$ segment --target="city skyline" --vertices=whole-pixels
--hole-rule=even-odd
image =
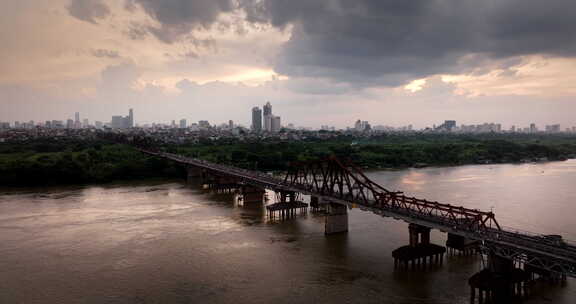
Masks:
[[[280,116],[273,115],[271,103],[269,101],[261,108],[255,105],[251,111],[251,120],[249,125],[239,124],[230,119],[210,124],[209,120],[201,120],[188,122],[188,118],[173,119],[169,122],[136,123],[134,116],[134,110],[130,107],[128,116],[113,115],[109,121],[100,121],[94,120],[91,124],[89,118],[84,118],[80,123],[80,112],[74,112],[75,119],[35,121],[0,121],[0,129],[17,128],[29,128],[37,126],[73,129],[92,127],[100,128],[107,127],[114,129],[124,129],[136,127],[168,127],[184,129],[190,128],[195,129],[213,126],[219,128],[225,127],[230,130],[236,127],[244,128],[257,133],[264,131],[274,133],[278,132],[281,128],[335,131],[340,130],[353,130],[361,132],[370,131],[423,131],[427,130],[446,131],[452,131],[456,133],[483,133],[490,132],[535,133],[539,132],[552,133],[558,133],[563,132],[576,133],[576,125],[562,125],[557,123],[540,125],[532,122],[528,125],[519,125],[513,124],[507,125],[497,122],[470,123],[466,122],[458,124],[457,120],[449,120],[420,128],[415,128],[413,124],[394,126],[376,122],[372,125],[369,121],[359,119],[345,127],[338,127],[328,124],[322,124],[317,129],[303,126],[294,126],[293,122],[285,125],[281,124]],[[268,115],[268,126],[264,123]]]
[[[271,10],[260,10],[249,1],[234,1],[174,0],[174,6],[163,6],[159,0],[112,1],[108,0],[56,0],[47,2],[23,1],[0,1],[2,26],[13,30],[0,33],[3,44],[0,65],[0,121],[62,119],[72,109],[93,120],[104,121],[130,107],[138,109],[140,122],[171,121],[188,112],[187,119],[219,121],[223,108],[230,119],[247,126],[251,120],[244,110],[269,99],[284,117],[298,117],[297,125],[317,128],[326,123],[342,128],[359,117],[364,120],[397,126],[411,123],[421,128],[450,117],[471,123],[497,121],[520,125],[533,123],[570,125],[574,123],[576,67],[573,29],[575,4],[567,1],[546,2],[531,0],[521,2],[522,11],[515,10],[519,0],[506,0],[493,4],[474,1],[438,2],[432,7],[419,2],[392,6],[386,2],[363,0],[345,6],[341,0],[323,2],[308,10],[305,2],[297,1],[281,4],[275,0],[263,0]],[[391,28],[383,36],[380,22],[385,22]],[[542,35],[542,27],[556,34]],[[429,20],[445,20],[439,24]],[[397,15],[411,18],[392,18]]]

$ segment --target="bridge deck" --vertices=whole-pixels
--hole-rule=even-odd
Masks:
[[[319,188],[309,183],[300,183],[278,178],[268,174],[219,164],[169,153],[157,152],[141,149],[142,152],[167,159],[180,163],[205,169],[217,174],[233,177],[242,183],[278,191],[292,191],[320,197],[328,201],[350,205],[354,204],[364,211],[370,211],[379,215],[402,220],[462,236],[471,239],[481,241],[482,245],[502,256],[513,259],[521,260],[528,264],[551,271],[565,273],[570,276],[576,277],[576,246],[563,242],[559,242],[543,235],[530,235],[497,227],[471,226],[466,222],[460,222],[447,216],[442,216],[432,212],[428,209],[409,209],[397,204],[383,204],[374,198],[359,202],[354,195],[347,193],[336,194],[318,190]],[[472,213],[479,211],[439,203],[435,203],[438,209],[455,208],[465,213],[468,209]],[[379,187],[385,191],[380,195],[385,196],[395,195]],[[407,197],[397,196],[401,197],[404,201]]]

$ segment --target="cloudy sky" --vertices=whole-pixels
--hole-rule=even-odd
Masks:
[[[231,120],[248,126],[251,107],[271,101],[275,114],[282,116],[283,123],[314,127],[324,124],[340,127],[351,126],[356,119],[370,120],[371,124],[429,126],[450,118],[462,123],[502,122],[505,126],[516,125],[560,123],[565,127],[576,125],[576,1],[571,0],[162,0],[0,0],[0,121],[68,119],[78,110],[84,119],[109,121],[111,115],[127,113],[129,107],[134,107],[137,123],[209,119],[213,124]]]

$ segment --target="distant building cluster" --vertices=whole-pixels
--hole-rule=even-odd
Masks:
[[[135,127],[133,109],[129,109],[129,115],[124,117],[122,116],[112,116],[110,123],[104,123],[100,121],[95,121],[93,125],[90,123],[89,119],[81,119],[79,112],[75,112],[74,119],[60,120],[48,120],[44,122],[33,122],[35,121],[23,122],[15,121],[13,125],[8,122],[0,122],[0,129],[8,129],[12,128],[17,129],[33,129],[39,127],[50,129],[83,129],[92,128],[101,129],[107,127],[115,129],[126,129]]]
[[[570,127],[562,130],[560,124],[546,125],[542,131],[535,123],[531,123],[529,126],[523,127],[519,127],[512,125],[509,129],[505,130],[500,123],[487,123],[472,125],[464,125],[457,126],[455,120],[446,120],[444,123],[438,126],[434,126],[427,131],[439,132],[472,133],[559,133],[563,132],[570,133],[576,133],[576,127]]]
[[[252,108],[252,121],[251,128],[253,132],[261,132],[278,133],[281,129],[281,117],[273,115],[272,110],[272,105],[268,101],[263,107],[263,111],[257,106]]]
[[[359,119],[360,120],[357,120],[354,126],[354,130],[360,132],[364,132],[369,131],[371,130],[371,126],[368,121],[363,121]]]
[[[310,128],[295,127],[292,123],[288,124],[283,128],[280,116],[274,115],[271,103],[267,102],[262,108],[256,106],[251,109],[251,125],[247,128],[237,124],[230,120],[226,123],[212,125],[208,120],[200,120],[196,122],[190,122],[185,118],[174,120],[169,123],[152,123],[136,125],[133,109],[129,109],[127,116],[116,115],[112,116],[110,122],[95,121],[92,125],[87,118],[82,119],[79,111],[74,113],[74,117],[66,120],[49,120],[42,122],[29,121],[25,122],[16,121],[12,123],[8,122],[0,122],[0,130],[36,130],[40,128],[44,129],[63,130],[106,129],[117,130],[121,132],[132,129],[149,129],[154,130],[177,129],[186,132],[198,132],[207,136],[238,136],[248,133],[252,133],[259,137],[271,137],[281,134],[294,133],[294,131],[315,131]],[[427,133],[528,133],[539,134],[576,133],[576,126],[569,127],[563,129],[560,124],[545,125],[541,130],[534,122],[527,126],[519,126],[513,125],[506,129],[499,123],[465,124],[458,125],[456,120],[446,120],[441,124],[417,130],[411,125],[397,127],[382,125],[372,126],[367,120],[357,119],[351,127],[341,129],[328,125],[322,125],[319,130],[324,137],[331,132],[344,132],[360,136],[370,136],[382,133],[418,132]]]
[[[134,118],[133,109],[129,109],[129,115],[124,117],[122,116],[112,116],[110,127],[113,129],[126,129],[133,128],[134,126]]]

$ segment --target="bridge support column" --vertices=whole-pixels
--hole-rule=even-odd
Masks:
[[[472,255],[478,252],[479,245],[478,241],[468,239],[462,236],[453,234],[452,233],[448,233],[446,244],[447,249],[449,254],[454,254],[456,253],[466,255]]]
[[[263,189],[252,186],[248,186],[246,185],[241,188],[244,203],[262,203],[264,202],[264,198],[265,190]]]
[[[231,193],[235,191],[235,190],[239,188],[239,184],[235,178],[226,176],[212,175],[204,171],[203,178],[203,182],[204,188],[219,193]]]
[[[312,208],[312,212],[326,212],[326,203],[322,201],[322,198],[317,196],[311,196],[310,201],[310,207]]]
[[[281,219],[287,219],[295,217],[298,213],[303,214],[307,214],[308,204],[297,200],[297,193],[293,191],[285,191],[279,190],[276,191],[279,202],[266,206],[267,213],[270,220]]]
[[[348,223],[347,206],[345,205],[334,203],[328,203],[327,206],[327,213],[325,219],[325,234],[328,235],[337,233],[348,232]]]
[[[527,286],[530,276],[526,271],[514,267],[514,262],[513,260],[498,256],[490,251],[487,258],[487,268],[475,274],[469,279],[469,283],[471,290],[471,294],[470,303],[475,303],[475,297],[476,291],[479,291],[478,295],[478,303],[508,303],[514,298],[521,298],[527,294]]]
[[[427,264],[430,266],[442,264],[444,254],[447,250],[443,247],[430,243],[430,234],[431,228],[415,224],[409,224],[409,245],[401,247],[393,251],[392,255],[394,259],[395,268],[408,269],[410,265],[412,269],[417,267],[426,268]]]

